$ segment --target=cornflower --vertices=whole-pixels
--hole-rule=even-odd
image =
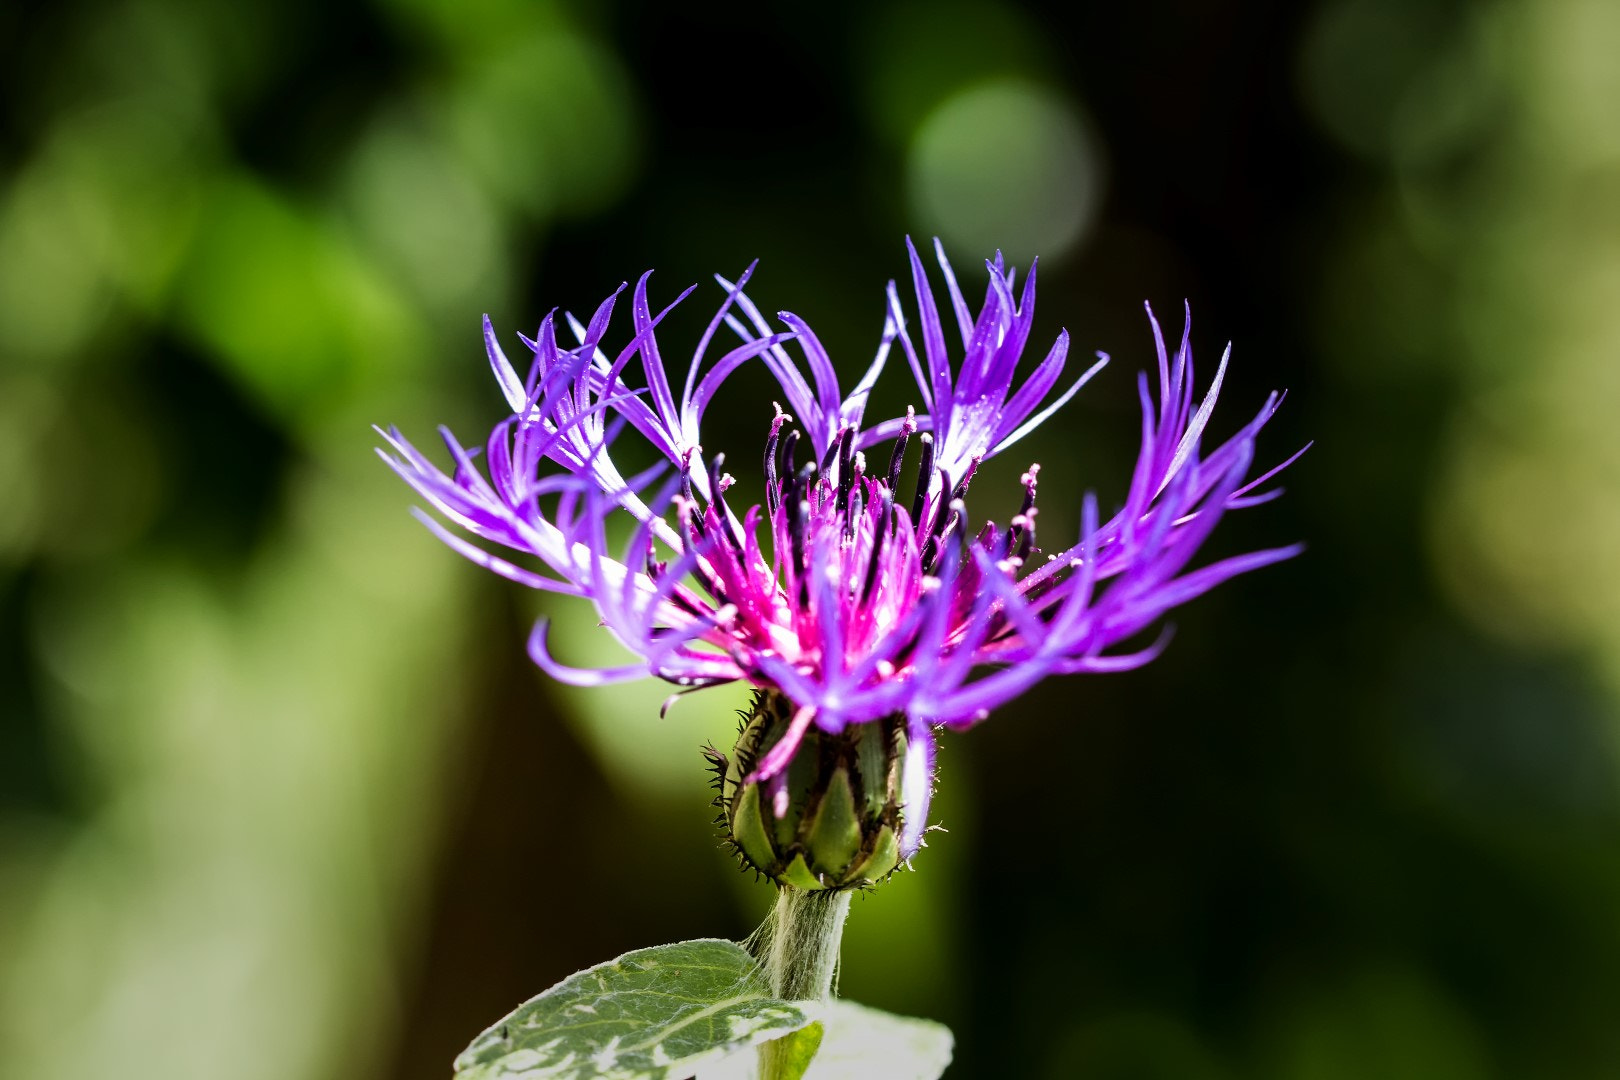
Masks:
[[[1119,651],[1171,609],[1234,576],[1296,555],[1299,545],[1270,548],[1187,569],[1224,512],[1270,500],[1279,489],[1261,490],[1293,457],[1251,479],[1256,437],[1282,401],[1275,392],[1235,434],[1206,453],[1203,438],[1226,373],[1229,345],[1206,392],[1195,401],[1189,317],[1173,354],[1150,308],[1158,377],[1138,376],[1142,438],[1125,502],[1106,521],[1087,494],[1073,544],[1037,559],[1037,464],[1022,474],[1022,508],[1004,525],[971,522],[966,499],[979,468],[1045,422],[1109,362],[1104,353],[1054,397],[1069,358],[1066,330],[1026,373],[1019,370],[1035,316],[1035,265],[1021,283],[997,253],[981,308],[974,315],[937,240],[934,247],[949,306],[943,316],[921,258],[907,241],[916,311],[915,334],[892,281],[877,355],[847,394],[828,353],[804,319],[785,311],[774,331],[745,291],[755,266],[730,283],[682,373],[665,365],[656,330],[695,285],[654,315],[643,274],[630,294],[632,339],[615,353],[604,345],[624,284],[583,323],[548,313],[534,338],[521,337],[531,360],[521,377],[485,317],[483,336],[492,370],[510,408],[477,454],[440,429],[454,466],[446,472],[390,428],[383,458],[440,515],[481,545],[416,511],[436,536],[476,563],[524,585],[589,600],[612,635],[638,659],[630,665],[581,669],[555,659],[542,618],[528,641],[533,660],[558,681],[590,686],[652,674],[685,689],[741,681],[759,690],[754,715],[769,722],[738,745],[738,762],[719,757],[723,811],[747,860],[780,882],[813,889],[869,883],[917,851],[926,829],[937,731],[971,727],[1048,675],[1124,671],[1152,661],[1168,638]],[[702,419],[726,378],[753,360],[767,366],[782,394],[764,428],[763,503],[735,505],[725,455],[704,450]],[[871,823],[814,852],[827,795],[797,793],[790,770],[809,740],[842,747],[847,802],[870,805]],[[914,379],[920,406],[868,425],[867,404],[897,345]],[[622,438],[644,438],[663,460],[653,469],[627,476],[613,456]],[[857,761],[863,730],[885,731],[876,766]],[[609,548],[607,520],[622,513],[634,524],[622,551]],[[807,822],[767,837],[773,823],[789,820],[795,799]],[[713,360],[723,329],[737,342]],[[486,544],[528,557],[523,565]]]

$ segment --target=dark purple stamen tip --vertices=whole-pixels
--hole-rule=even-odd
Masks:
[[[873,539],[865,576],[861,587],[860,598],[863,605],[869,603],[876,583],[879,568],[886,538],[891,526],[893,511],[892,494],[885,489],[882,493],[882,502],[873,531]]]
[[[890,492],[896,491],[903,467],[904,459],[909,439],[909,431],[903,429],[895,441],[890,463],[887,480],[887,487]]]
[[[917,487],[912,506],[911,516],[914,525],[920,529],[922,525],[922,518],[932,478],[935,449],[934,441],[931,435],[925,432],[920,437],[922,448],[918,471]]]

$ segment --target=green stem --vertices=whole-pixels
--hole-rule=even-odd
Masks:
[[[849,890],[806,891],[783,886],[761,935],[759,957],[775,997],[782,999],[820,1001],[831,997],[839,959],[842,935],[852,894]],[[784,1075],[782,1056],[785,1040],[778,1040],[759,1046],[760,1080],[777,1080]]]

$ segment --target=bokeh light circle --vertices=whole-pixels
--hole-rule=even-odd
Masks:
[[[1033,254],[1054,259],[1076,247],[1093,219],[1102,187],[1101,157],[1097,145],[1075,105],[1054,91],[1022,79],[998,79],[975,84],[946,99],[917,126],[908,154],[907,183],[912,214],[922,227],[964,251],[985,254],[999,248],[1014,262],[1026,262]]]

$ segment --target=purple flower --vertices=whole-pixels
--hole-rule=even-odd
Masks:
[[[637,663],[582,671],[553,659],[542,619],[529,641],[533,660],[560,681],[589,685],[652,674],[686,688],[740,680],[784,695],[795,707],[789,733],[759,758],[751,781],[778,784],[810,724],[831,732],[901,714],[914,752],[904,782],[903,858],[915,851],[925,825],[935,729],[969,727],[1047,675],[1132,669],[1156,657],[1166,637],[1142,648],[1127,644],[1171,609],[1237,574],[1291,557],[1298,545],[1259,551],[1188,570],[1195,553],[1225,511],[1266,501],[1279,491],[1256,491],[1295,458],[1251,479],[1255,439],[1282,399],[1275,393],[1233,437],[1206,453],[1202,439],[1226,371],[1226,354],[1201,401],[1194,397],[1189,321],[1172,356],[1149,309],[1158,355],[1158,383],[1140,375],[1141,447],[1125,504],[1105,521],[1088,495],[1074,545],[1037,559],[1036,464],[1023,473],[1023,509],[1005,525],[971,525],[965,497],[979,467],[1039,425],[1108,362],[1105,355],[1052,398],[1067,364],[1066,332],[1024,377],[1018,371],[1034,317],[1035,271],[1015,291],[1016,273],[995,257],[983,305],[975,317],[936,241],[950,311],[942,318],[923,263],[908,242],[917,313],[915,341],[893,282],[878,353],[852,391],[843,395],[833,362],[807,323],[785,311],[775,332],[743,291],[753,267],[734,284],[718,278],[727,296],[697,344],[677,391],[655,333],[668,308],[653,314],[642,275],[631,295],[632,340],[613,355],[603,346],[623,285],[584,323],[565,317],[574,345],[561,345],[555,312],[523,344],[533,358],[521,379],[485,319],[488,358],[512,412],[488,436],[483,465],[444,430],[454,468],[444,472],[391,428],[383,457],[436,511],[471,537],[522,556],[521,565],[417,513],[437,535],[469,559],[525,585],[586,598]],[[718,387],[738,366],[756,359],[767,365],[783,393],[765,427],[763,503],[745,506],[733,498],[724,456],[703,449],[700,425]],[[865,405],[897,341],[916,383],[922,409],[866,426]],[[659,468],[627,477],[612,455],[630,428],[665,459]],[[621,511],[634,525],[623,551],[610,550],[606,524]],[[722,328],[738,339],[718,360],[709,359]]]

